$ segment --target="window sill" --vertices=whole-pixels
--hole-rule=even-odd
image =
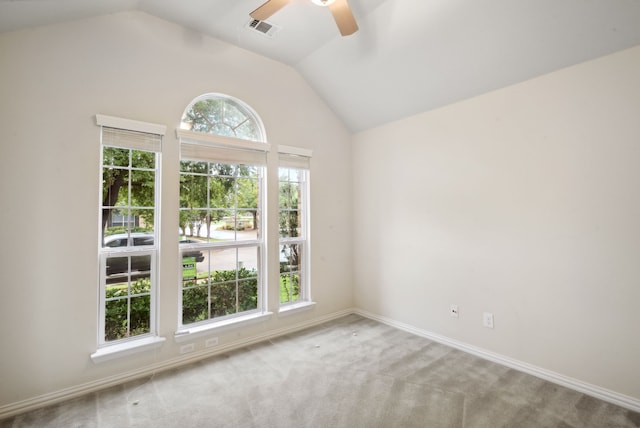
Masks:
[[[177,331],[174,336],[175,341],[179,343],[191,340],[208,335],[264,321],[270,318],[274,314],[271,312],[263,312],[265,313],[252,314],[244,316],[232,318],[225,320],[211,323],[194,327],[186,328]]]
[[[90,356],[94,363],[100,363],[123,357],[148,350],[159,348],[166,339],[164,337],[154,336],[124,342],[119,344],[109,345],[99,349]]]
[[[304,301],[306,302],[301,302],[289,305],[283,306],[279,309],[278,316],[285,316],[313,309],[317,302],[309,301]]]

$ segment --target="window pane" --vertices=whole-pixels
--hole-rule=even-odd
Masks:
[[[143,256],[134,256],[130,257],[131,261],[131,268],[132,276],[136,275],[136,277],[140,277],[140,273],[146,273],[150,271],[150,267],[151,257],[150,255],[145,255]]]
[[[305,288],[302,282],[304,275],[303,269],[305,265],[303,261],[306,256],[303,252],[306,241],[305,231],[303,225],[305,205],[305,170],[296,168],[279,168],[279,204],[280,208],[279,217],[279,235],[282,240],[279,247],[280,277],[280,303],[284,304],[304,300]]]
[[[301,269],[300,262],[302,254],[301,253],[301,245],[297,244],[287,244],[283,245],[280,245],[280,271],[281,273],[293,271],[300,271]]]
[[[202,175],[186,175],[182,174],[180,180],[180,208],[208,208],[207,187],[207,177]]]
[[[123,278],[110,285],[105,288],[105,340],[108,341],[116,340],[150,332],[150,301],[151,281],[149,275],[138,277],[134,282],[129,283],[126,273]]]
[[[187,288],[183,290],[182,311],[182,320],[183,324],[192,323],[205,320],[209,318],[208,309],[208,286],[201,286],[199,287]]]
[[[183,323],[191,323],[211,318],[229,315],[248,310],[258,309],[258,247],[203,250],[199,258],[193,255],[194,250],[183,250]],[[208,297],[202,290],[210,283],[210,296],[208,307],[206,303]],[[184,257],[189,254],[193,257]],[[199,291],[187,291],[197,289]]]
[[[131,224],[131,232],[144,233],[153,237],[154,226],[155,222],[154,215],[155,217],[155,209],[132,209]],[[153,241],[150,244],[146,243],[143,245],[153,245]]]
[[[212,97],[202,99],[196,102],[185,112],[180,125],[182,129],[190,129],[194,131],[233,137],[256,141],[260,138],[257,122],[250,110],[241,103],[229,98],[215,95],[210,96]]]
[[[204,209],[189,209],[180,211],[180,226],[181,232],[184,236],[195,237],[207,237],[208,211]]]
[[[235,178],[224,176],[215,176],[210,179],[210,187],[209,191],[210,201],[209,203],[212,208],[231,208],[235,206],[236,200]]]
[[[129,149],[110,147],[104,147],[103,154],[103,165],[116,166],[128,167],[130,162],[129,155],[130,151]]]
[[[210,305],[211,317],[218,317],[233,314],[237,312],[236,292],[237,284],[235,280],[231,282],[221,283],[215,284],[211,286],[211,297]]]
[[[301,177],[302,171],[298,169],[292,168],[290,169],[289,170],[289,181],[294,182],[299,182],[301,181]]]
[[[299,209],[300,205],[300,183],[289,183],[288,196],[288,208],[295,209]]]
[[[219,271],[219,272],[228,271],[235,271],[237,264],[237,253],[238,249],[234,248],[229,249],[217,249],[211,251],[211,260],[210,258],[211,270],[212,272]],[[222,280],[221,278],[216,281]]]
[[[105,331],[101,333],[103,343],[151,332],[151,286],[152,255],[155,250],[155,215],[157,154],[150,151],[121,148],[103,147],[102,190],[102,251],[118,250],[118,254],[101,258],[102,262],[104,283],[101,284],[101,312],[104,316]],[[139,138],[147,138],[148,134],[140,133]],[[142,249],[150,253],[142,255],[138,252]]]
[[[208,262],[209,258],[210,250],[185,249],[181,251],[182,263],[182,282],[183,286],[182,305],[182,323],[187,324],[209,319],[209,286],[209,266]],[[186,244],[194,242],[193,240],[180,241]]]
[[[213,218],[215,225],[214,229],[211,235],[214,241],[245,241],[258,239],[259,223],[257,211],[224,211],[214,210],[213,215],[217,218]]]
[[[233,128],[237,128],[241,124],[247,120],[246,116],[243,111],[239,110],[236,105],[231,103],[227,102],[224,105],[224,120],[229,126]]]
[[[134,336],[151,332],[150,331],[150,295],[143,295],[130,298],[131,305],[130,314],[130,330],[129,335]]]
[[[300,236],[301,228],[300,230],[301,225],[299,223],[299,211],[281,211],[280,214],[279,224],[280,226],[280,238],[291,237],[296,237]]]
[[[255,166],[250,165],[246,165],[242,164],[244,165],[237,165],[235,171],[236,169],[236,175],[240,178],[253,178],[255,179],[259,177],[259,168]]]
[[[110,276],[118,274],[124,274],[125,279],[129,270],[129,259],[128,255],[123,257],[110,257],[106,259],[106,275]],[[127,240],[126,236],[116,236],[118,237],[113,237],[113,241],[109,241],[105,242],[105,246],[110,246],[113,242],[117,242],[117,246],[127,246]]]
[[[220,101],[213,99],[206,99],[194,103],[182,119],[182,123],[186,125],[186,129],[191,129],[198,132],[209,132],[213,124],[217,122],[221,116],[220,105]]]
[[[236,217],[236,213],[234,209],[229,211],[224,211],[224,215],[219,223],[216,234],[216,238],[223,241],[228,241],[235,240],[235,233],[237,226]]]
[[[282,209],[298,209],[300,204],[299,184],[293,183],[284,183],[284,186],[281,185],[281,191],[280,204]]]
[[[235,177],[236,175],[237,165],[233,164],[210,162],[209,165],[209,174],[212,176],[216,176]]]
[[[236,128],[236,137],[247,140],[257,141],[259,137],[258,138],[258,133],[256,128],[253,122],[245,122]]]
[[[145,171],[133,170],[131,173],[131,205],[141,207],[153,207],[155,198],[155,172],[151,171]],[[122,201],[126,203],[126,199]]]
[[[141,275],[137,276],[135,280],[131,285],[131,289],[130,291],[132,295],[150,294],[151,290],[151,282],[150,273],[145,275]]]
[[[131,153],[131,166],[134,168],[143,168],[153,170],[155,170],[155,166],[156,158],[155,153],[146,151],[132,150]]]
[[[211,216],[212,230],[226,230],[232,230],[233,223],[230,223],[230,219],[232,218],[233,211],[224,209],[213,209],[209,211],[209,215]],[[224,238],[221,236],[217,236],[220,234],[215,234],[212,232],[211,236],[221,240]]]
[[[258,206],[258,183],[257,179],[247,178],[241,178],[237,180],[237,208],[252,208],[256,209]]]
[[[250,211],[240,211],[236,219],[236,240],[241,241],[252,240],[256,240],[259,238],[258,235],[259,227],[258,220],[257,211],[254,210]]]
[[[192,161],[180,161],[180,172],[198,173],[202,174],[206,174],[208,170],[208,162]]]
[[[253,225],[254,219],[251,211],[238,211],[236,217],[235,215],[233,219],[234,223],[234,229],[238,232],[242,232],[249,231],[253,229]],[[243,233],[239,233],[235,234],[238,236],[236,239],[240,240],[245,238],[240,237],[246,235]]]
[[[253,310],[257,309],[258,301],[258,282],[256,278],[239,281],[238,294],[238,303],[240,312],[244,311]]]
[[[150,271],[150,265],[151,255],[144,255],[142,256],[128,256],[108,257],[106,263],[106,275],[110,276],[118,274],[124,274],[117,277],[127,277],[130,271],[132,276],[132,277],[139,278],[147,275],[142,275]],[[114,235],[104,239],[113,238],[115,241],[106,241],[107,246],[111,245],[113,242],[117,241],[119,246],[126,246],[127,242],[131,243],[131,239],[127,240],[126,235]],[[146,244],[149,245],[148,241]]]
[[[293,168],[279,168],[279,177],[280,181],[287,182],[300,182],[301,176],[301,171],[297,169]]]
[[[299,183],[281,182],[279,188],[280,196],[279,200],[280,208],[285,209],[297,209],[299,205],[300,201],[300,190]]]
[[[111,168],[103,168],[103,180],[102,185],[103,189],[102,198],[102,206],[121,206],[129,204],[128,202],[129,171],[125,169]]]
[[[300,275],[296,273],[297,274],[280,274],[280,303],[285,303],[294,302],[300,300]]]
[[[117,238],[109,237],[112,235],[125,233],[136,230],[136,218],[130,213],[128,209],[123,209],[117,208],[115,209],[102,209],[103,227],[104,225],[103,232],[104,237],[103,242],[103,246],[114,247],[127,246],[127,242],[121,243],[120,244]]]
[[[128,304],[129,302],[127,297],[118,299],[106,301],[105,316],[105,341],[111,341],[123,338],[128,337]]]

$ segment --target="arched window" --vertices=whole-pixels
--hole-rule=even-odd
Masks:
[[[180,140],[180,181],[179,206],[180,256],[182,265],[180,319],[178,342],[184,340],[191,334],[220,326],[269,317],[274,308],[269,308],[266,298],[268,288],[272,294],[279,293],[279,312],[300,310],[311,307],[308,272],[309,255],[308,228],[308,183],[310,150],[278,145],[280,204],[267,207],[265,199],[267,154],[270,150],[262,122],[253,109],[243,102],[226,95],[212,93],[197,97],[185,109],[177,134]],[[265,274],[268,257],[264,222],[267,218],[280,224],[280,235],[269,238],[279,241],[280,281],[276,284],[268,284]]]
[[[255,111],[242,101],[223,94],[209,93],[198,97],[188,106],[183,115],[180,127],[186,130],[247,140],[265,142],[266,138],[263,125]]]
[[[266,261],[263,222],[264,202],[263,191],[267,153],[270,147],[265,141],[264,128],[257,114],[246,103],[223,94],[205,94],[193,100],[185,110],[177,133],[180,139],[180,213],[178,226],[181,234],[180,255],[182,266],[181,330],[188,331],[192,328],[221,321],[228,322],[233,318],[239,320],[267,316],[264,288],[264,265]]]

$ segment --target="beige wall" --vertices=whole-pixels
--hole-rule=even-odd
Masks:
[[[640,184],[640,47],[635,48],[355,135],[353,146],[354,208],[355,302],[357,308],[640,400],[640,310]],[[482,327],[482,312],[493,312],[496,327],[492,330]],[[449,317],[449,304],[459,304],[460,319]]]
[[[639,399],[640,313],[635,307],[640,298],[640,188],[640,121],[640,47],[571,68],[486,95],[355,135],[352,142],[350,133],[294,70],[281,64],[191,32],[142,13],[124,13],[0,35],[0,122],[2,153],[0,160],[1,291],[0,309],[0,409],[61,393],[180,357],[173,336],[177,322],[177,248],[164,244],[161,257],[160,334],[168,338],[160,350],[96,365],[88,358],[96,346],[99,131],[92,118],[99,113],[168,125],[163,151],[162,210],[161,230],[166,243],[177,237],[178,150],[174,130],[187,103],[204,92],[222,92],[244,100],[263,117],[270,143],[309,147],[314,151],[312,171],[312,285],[317,307],[312,311],[219,335],[221,345],[338,313],[353,306],[401,322]],[[495,330],[483,329],[480,316],[485,310],[495,314]],[[459,304],[460,319],[449,318],[448,307]]]
[[[0,160],[1,230],[0,371],[0,407],[87,384],[178,358],[179,345],[172,338],[177,326],[178,277],[177,246],[166,244],[178,240],[178,148],[174,131],[188,102],[206,92],[222,92],[236,97],[251,105],[264,121],[270,143],[312,148],[312,289],[317,305],[314,310],[219,335],[220,345],[320,318],[352,308],[350,226],[344,219],[350,217],[350,135],[345,126],[293,69],[224,43],[207,38],[142,13],[124,13],[0,35],[0,121],[2,152]],[[168,134],[163,141],[161,226],[164,242],[161,255],[160,334],[168,339],[158,351],[95,365],[88,356],[96,350],[98,290],[97,279],[99,160],[99,130],[93,118],[98,113],[168,125]],[[196,341],[196,350],[203,350],[204,339]]]

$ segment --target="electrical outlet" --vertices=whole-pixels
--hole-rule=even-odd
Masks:
[[[454,304],[450,305],[450,316],[458,319],[459,315],[458,305],[452,305]]]
[[[483,323],[484,327],[490,328],[493,329],[494,327],[494,318],[492,313],[485,312],[483,315]]]
[[[180,353],[183,354],[187,353],[192,352],[195,350],[195,345],[194,343],[191,343],[183,345],[180,348]]]
[[[210,347],[216,346],[218,343],[218,338],[216,337],[212,337],[214,338],[210,338],[205,341],[205,347],[209,348]]]

